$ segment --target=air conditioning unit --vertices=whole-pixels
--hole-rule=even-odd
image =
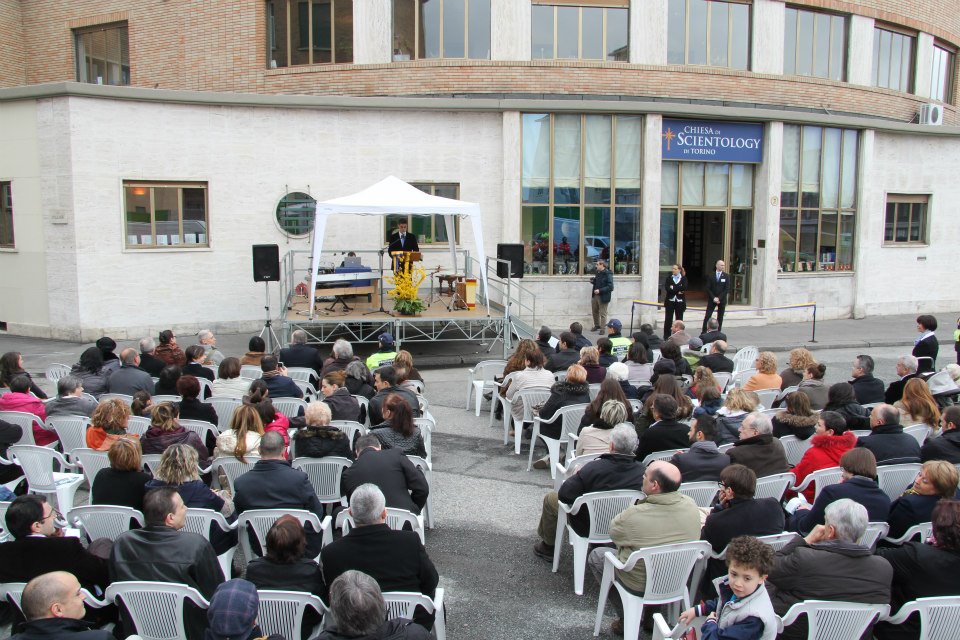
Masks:
[[[943,124],[943,109],[941,105],[933,103],[930,103],[922,105],[919,116],[919,123],[925,125],[932,125],[939,126]]]

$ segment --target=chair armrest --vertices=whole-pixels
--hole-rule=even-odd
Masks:
[[[808,488],[812,481],[813,483],[814,476],[812,472],[806,476],[801,484],[797,486],[792,486],[788,487],[788,490],[799,493]]]
[[[98,599],[85,588],[80,588],[84,596],[84,604],[87,606],[99,609],[107,606],[113,603],[106,600],[102,600]]]
[[[896,625],[904,623],[910,615],[920,610],[917,601],[911,601],[904,604],[900,610],[896,614],[886,617],[885,622]]]
[[[435,590],[435,595],[433,599],[435,610],[441,612],[441,616],[443,611],[444,605],[444,601],[445,593],[443,588],[437,587]]]

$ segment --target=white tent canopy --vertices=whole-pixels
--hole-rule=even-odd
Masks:
[[[312,318],[316,294],[316,284],[327,219],[332,214],[350,214],[380,216],[393,215],[443,215],[454,267],[456,263],[456,240],[454,217],[458,216],[471,219],[484,293],[487,291],[487,276],[479,204],[430,195],[393,176],[388,177],[356,194],[317,203],[316,208],[310,290]]]

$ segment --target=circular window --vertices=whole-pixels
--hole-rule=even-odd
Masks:
[[[313,230],[315,222],[316,200],[306,193],[300,192],[291,192],[284,196],[279,202],[276,209],[276,222],[285,233],[295,236],[303,236],[308,234]]]

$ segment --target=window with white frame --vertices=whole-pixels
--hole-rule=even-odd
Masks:
[[[745,3],[722,0],[668,0],[668,64],[704,65],[742,69],[749,69],[750,17],[750,5]]]
[[[927,244],[927,224],[929,195],[887,194],[884,234],[884,244]]]
[[[183,247],[192,248],[209,246],[207,182],[170,183],[162,182],[124,181],[125,245],[127,249]]]

